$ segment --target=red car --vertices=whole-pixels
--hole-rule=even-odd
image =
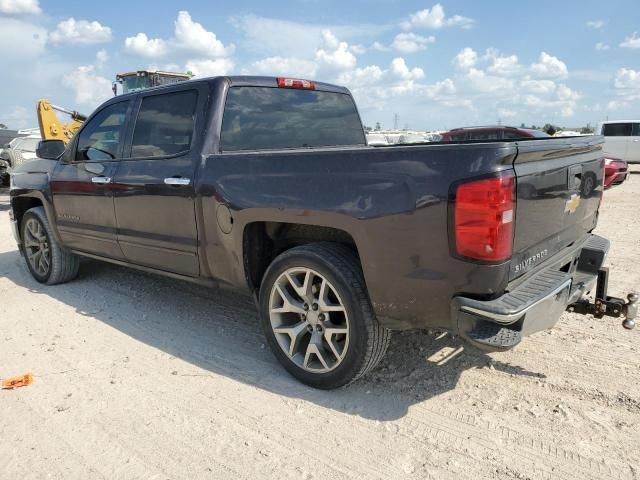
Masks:
[[[607,189],[623,183],[629,174],[627,162],[621,159],[604,153],[605,167],[604,188]]]
[[[492,141],[504,139],[543,138],[550,137],[546,133],[538,130],[523,128],[504,126],[483,126],[481,127],[466,127],[453,129],[442,134],[441,138],[441,142],[450,142],[474,140],[481,140]]]

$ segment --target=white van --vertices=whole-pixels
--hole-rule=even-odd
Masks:
[[[604,151],[625,160],[629,163],[640,163],[640,120],[617,120],[613,121],[600,122],[597,127],[595,133],[605,136],[605,143],[603,147]]]

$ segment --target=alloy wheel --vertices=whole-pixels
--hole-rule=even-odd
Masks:
[[[338,367],[344,358],[349,346],[349,318],[345,307],[335,287],[321,274],[307,267],[296,267],[288,269],[279,276],[272,286],[269,304],[269,315],[272,329],[279,345],[288,358],[302,369],[314,373],[325,373]]]

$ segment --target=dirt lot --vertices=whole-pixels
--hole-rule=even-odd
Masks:
[[[397,333],[382,366],[350,388],[332,392],[316,391],[297,383],[280,368],[266,347],[251,300],[229,291],[210,290],[97,262],[84,262],[78,280],[62,286],[44,287],[32,280],[12,240],[8,221],[8,196],[0,191],[0,378],[33,370],[35,384],[15,391],[0,390],[0,478],[248,478],[285,478],[548,479],[636,479],[640,474],[640,330],[624,331],[617,320],[599,320],[564,314],[556,329],[530,337],[513,352],[484,355],[448,335],[425,332]],[[634,175],[627,184],[607,192],[598,231],[613,241],[608,263],[613,273],[609,288],[616,295],[640,286],[640,175]]]

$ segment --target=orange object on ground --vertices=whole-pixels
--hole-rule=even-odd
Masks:
[[[7,378],[2,381],[2,389],[12,389],[27,386],[33,383],[33,376],[31,372],[21,375]]]

